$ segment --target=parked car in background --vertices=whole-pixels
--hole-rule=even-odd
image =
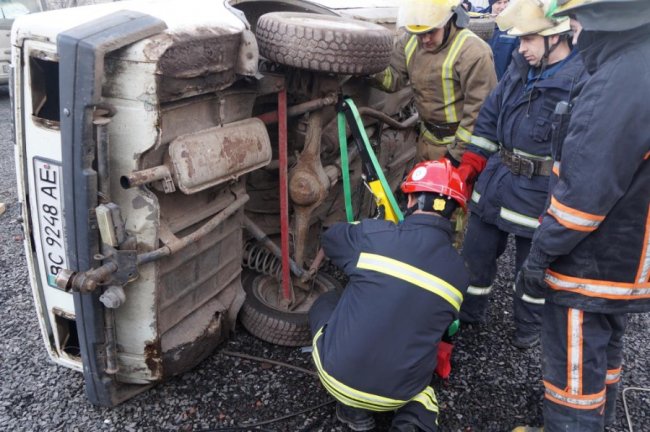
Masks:
[[[16,0],[10,1],[4,0],[0,0],[0,85],[8,83],[10,73],[11,59],[11,46],[10,42],[11,28],[15,18],[22,15],[42,11],[42,6],[39,0]]]
[[[392,52],[397,1],[331,1],[319,3],[302,0],[190,0],[178,1],[138,0],[71,8],[18,18],[12,30],[17,179],[24,217],[25,245],[35,303],[45,344],[54,362],[84,372],[87,398],[94,404],[112,406],[166,378],[184,372],[205,358],[233,330],[237,317],[256,336],[273,343],[296,346],[310,343],[306,312],[321,292],[342,288],[334,278],[318,270],[319,234],[328,224],[345,219],[336,104],[342,94],[354,100],[390,187],[396,189],[414,159],[417,115],[412,107],[410,88],[391,95],[368,86],[365,77],[386,68]],[[373,216],[376,203],[361,180],[361,161],[353,145],[347,153],[356,218]]]

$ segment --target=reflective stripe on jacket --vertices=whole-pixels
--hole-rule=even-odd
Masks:
[[[452,25],[450,34],[446,42],[435,51],[429,51],[420,46],[416,35],[405,34],[397,41],[390,67],[376,77],[377,83],[387,91],[395,91],[410,82],[413,87],[416,108],[423,121],[434,124],[459,124],[455,136],[438,139],[430,133],[428,139],[434,143],[445,144],[456,139],[465,143],[469,142],[478,113],[483,102],[496,83],[492,54],[489,46],[470,30],[457,28]]]
[[[546,280],[552,291],[550,298],[554,303],[591,312],[605,313],[650,312],[650,161],[647,157],[650,151],[650,134],[648,130],[650,87],[650,25],[635,30],[604,36],[596,35],[592,46],[583,55],[588,71],[592,73],[574,104],[568,127],[568,136],[554,153],[557,175],[553,175],[548,209],[534,238],[534,247],[556,259],[551,263]]]
[[[414,213],[399,224],[378,220],[364,220],[358,224],[335,224],[323,233],[322,242],[326,255],[349,276],[349,282],[316,345],[320,367],[319,371],[325,387],[341,401],[356,394],[359,403],[377,404],[374,409],[394,409],[394,405],[411,400],[428,386],[436,364],[437,345],[448,326],[457,316],[459,307],[468,284],[468,274],[462,259],[452,245],[451,222],[441,217]],[[375,395],[385,399],[363,398],[361,394]]]
[[[522,55],[517,53],[505,75],[483,105],[468,150],[489,159],[485,168],[478,178],[470,204],[472,210],[486,222],[498,225],[501,230],[532,239],[534,230],[539,226],[539,216],[543,213],[547,197],[549,180],[548,176],[513,174],[502,161],[499,149],[504,148],[513,153],[527,158],[551,162],[552,131],[557,125],[553,113],[558,102],[569,102],[578,92],[587,75],[582,60],[575,53],[556,66],[557,70],[549,77],[536,81],[530,91],[525,90],[530,67]]]

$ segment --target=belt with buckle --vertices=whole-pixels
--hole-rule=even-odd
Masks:
[[[425,121],[423,121],[425,127],[436,139],[442,140],[447,137],[453,136],[455,135],[459,125],[459,123],[446,123],[436,124]]]
[[[550,176],[552,172],[553,161],[549,159],[537,159],[520,155],[502,147],[500,153],[501,160],[509,169],[514,175],[523,175],[529,178],[531,178],[536,175],[543,176]]]

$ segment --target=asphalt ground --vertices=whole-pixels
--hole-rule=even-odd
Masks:
[[[265,362],[253,361],[229,355],[224,351],[244,353],[313,370],[309,356],[298,349],[278,347],[255,339],[239,326],[230,340],[192,371],[161,384],[112,409],[93,406],[85,399],[82,374],[54,364],[47,355],[38,325],[29,284],[19,220],[21,215],[17,199],[14,163],[14,147],[10,123],[10,106],[7,88],[0,85],[0,202],[7,204],[7,211],[0,216],[0,431],[198,431],[221,430],[310,431],[345,431],[334,417],[334,405],[315,377],[299,371]],[[434,380],[441,409],[440,430],[470,432],[489,431],[502,432],[520,424],[540,425],[542,421],[541,408],[543,394],[540,365],[540,347],[523,352],[508,345],[513,328],[511,291],[508,287],[512,278],[513,254],[510,248],[501,259],[495,294],[491,300],[489,322],[486,326],[462,329],[454,350],[452,375],[448,381]],[[623,387],[650,387],[650,314],[631,315],[625,342]],[[648,393],[629,390],[627,396],[635,431],[650,431],[650,398]],[[620,395],[616,424],[609,432],[629,431]],[[387,430],[391,414],[378,415],[378,431]],[[281,421],[255,426],[261,422],[297,413],[320,405],[324,405]]]

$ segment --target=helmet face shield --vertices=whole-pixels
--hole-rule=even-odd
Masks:
[[[397,21],[397,27],[404,27],[409,33],[420,34],[428,32],[434,29],[443,27],[449,20],[453,16],[455,9],[459,4],[461,0],[408,0],[401,5],[399,9]]]

